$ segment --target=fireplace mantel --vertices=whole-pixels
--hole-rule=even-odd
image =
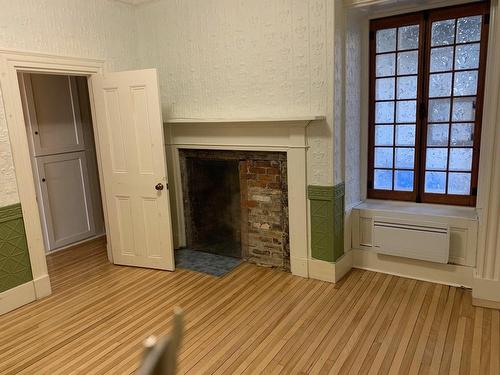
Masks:
[[[192,149],[254,151],[281,151],[287,153],[287,164],[289,223],[290,265],[292,274],[309,278],[310,254],[308,235],[309,231],[307,195],[307,135],[307,128],[309,124],[320,124],[326,117],[312,115],[283,118],[225,119],[171,119],[165,123],[165,139],[169,174],[171,202],[173,214],[174,234],[176,246],[185,246],[186,242],[182,186],[179,156],[179,151],[183,149]]]

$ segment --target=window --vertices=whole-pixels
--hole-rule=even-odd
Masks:
[[[432,203],[442,203],[475,206],[478,174],[480,137],[489,15],[489,2],[482,2],[374,20],[370,23],[370,77],[369,112],[368,197]]]

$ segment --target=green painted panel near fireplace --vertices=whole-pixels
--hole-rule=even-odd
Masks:
[[[308,186],[308,197],[310,201],[311,217],[311,249],[313,258],[330,262],[334,262],[342,256],[344,252],[344,207],[345,185],[342,183],[335,186]]]
[[[11,206],[0,207],[0,292],[7,290],[32,280],[32,275],[23,218],[20,204],[9,205]]]
[[[334,224],[333,228],[334,236],[334,257],[335,261],[339,259],[344,253],[344,233],[345,211],[345,183],[341,183],[334,186],[333,191],[333,198]]]

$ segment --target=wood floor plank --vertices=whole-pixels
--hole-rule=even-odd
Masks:
[[[481,353],[482,333],[483,319],[483,315],[484,309],[480,308],[475,309],[474,324],[474,329],[472,346],[471,361],[471,367],[470,374],[479,374],[480,369]]]
[[[281,349],[264,370],[265,373],[275,371],[275,368],[280,368],[283,370],[288,366],[293,367],[300,357],[300,353],[310,344],[311,338],[316,336],[315,332],[320,331],[324,323],[333,312],[335,308],[341,304],[342,300],[350,290],[349,285],[353,285],[358,278],[347,277],[346,283],[338,284],[332,284],[336,292],[330,300],[325,300],[313,315],[306,318],[300,328],[290,339],[286,341]],[[341,288],[340,284],[346,286]]]
[[[446,335],[448,331],[449,326],[455,300],[456,288],[450,288],[447,300],[445,309],[440,323],[439,330],[437,336],[437,340],[436,345],[434,349],[434,353],[432,357],[429,374],[434,375],[438,374],[441,368],[443,355],[445,348]]]
[[[398,277],[396,285],[393,289],[389,301],[385,304],[384,308],[380,314],[378,314],[376,321],[371,324],[366,331],[363,338],[361,340],[351,352],[348,359],[341,370],[349,373],[350,374],[359,374],[364,361],[359,359],[366,359],[369,352],[375,340],[385,323],[392,320],[396,310],[398,309],[403,296],[408,285],[408,281]]]
[[[417,285],[417,281],[413,280],[410,283],[410,287],[399,307],[396,313],[389,329],[382,343],[372,364],[368,373],[371,374],[377,374],[381,368],[388,351],[390,350],[391,345],[395,342],[395,338],[398,332],[398,328],[400,324],[403,319],[411,297],[412,293]]]
[[[403,334],[401,339],[397,347],[397,350],[393,359],[392,360],[392,364],[389,371],[389,375],[394,375],[399,373],[403,360],[406,351],[408,346],[414,329],[416,324],[417,319],[425,297],[429,284],[425,283],[421,288],[418,293],[415,300],[412,303],[411,309],[409,315],[407,316],[407,320]]]
[[[463,347],[465,331],[466,327],[466,318],[463,317],[459,318],[457,332],[455,338],[455,343],[454,343],[449,372],[451,374],[459,374],[460,372],[461,359]]]
[[[491,333],[492,313],[492,309],[484,309],[483,316],[483,320],[482,331],[483,329],[481,344],[481,354],[480,373],[488,373],[490,366],[490,358],[492,354],[498,357],[499,353],[491,353]]]
[[[375,313],[379,307],[383,307],[385,303],[379,306],[379,304],[383,299],[387,287],[392,280],[389,276],[384,282],[383,286],[380,288],[376,297],[370,304],[366,312],[355,328],[347,343],[344,345],[342,350],[335,360],[329,371],[330,374],[337,374],[340,370],[358,342],[363,333],[368,329],[368,325],[372,322]]]
[[[426,316],[423,328],[417,344],[417,347],[414,354],[408,374],[410,375],[414,375],[418,374],[424,353],[430,334],[431,329],[435,318],[437,308],[438,308],[439,297],[442,291],[442,286],[438,285],[435,289],[431,305]]]
[[[491,338],[491,351],[492,355],[490,357],[490,365],[489,372],[492,374],[500,374],[500,310],[492,311]]]
[[[244,263],[222,278],[180,269],[170,272],[112,265],[108,262],[104,238],[47,256],[53,291],[51,296],[0,316],[0,374],[133,374],[141,360],[143,340],[150,335],[164,335],[171,329],[173,306],[181,306],[185,312],[185,335],[179,358],[179,374],[387,374],[500,374],[500,311],[472,307],[471,291],[354,269],[338,285],[294,276],[288,273]]]
[[[339,324],[330,327],[328,334],[323,341],[324,345],[320,347],[319,352],[321,353],[319,357],[311,368],[306,371],[313,373],[319,373],[334,351],[341,339],[343,334],[353,322],[366,301],[371,299],[374,295],[375,292],[380,285],[380,282],[387,278],[387,276],[383,276],[376,274],[368,288],[366,288],[360,298],[356,302],[352,309],[349,309],[343,317]]]
[[[444,348],[439,369],[439,374],[444,375],[449,374],[451,361],[456,337],[461,305],[463,297],[464,289],[457,289],[451,315],[449,324],[445,337]]]

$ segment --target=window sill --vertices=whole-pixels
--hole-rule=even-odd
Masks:
[[[409,202],[382,200],[367,199],[353,208],[360,210],[373,210],[409,214],[444,217],[457,218],[475,221],[479,220],[475,207],[465,207],[446,205],[441,205]]]

